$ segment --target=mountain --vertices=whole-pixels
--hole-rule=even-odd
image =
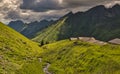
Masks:
[[[10,28],[6,25],[5,25],[2,23],[0,23],[0,74],[19,74],[19,72],[23,72],[20,74],[26,74],[24,73],[30,74],[34,74],[32,73],[38,74],[40,74],[36,72],[40,72],[43,73],[41,65],[39,62],[38,60],[37,62],[37,58],[40,53],[42,53],[42,49],[39,47],[37,43],[31,41],[20,34],[14,30]],[[34,69],[29,69],[32,67]],[[36,69],[38,68],[41,70]],[[22,69],[24,70],[21,70]]]
[[[36,34],[38,32],[47,27],[55,21],[50,20],[52,21],[43,20],[39,22],[37,22],[37,21],[29,23],[29,25],[28,23],[26,28],[23,28],[25,29],[21,31],[21,35],[22,34],[27,37],[30,38],[34,37]]]
[[[105,8],[105,6],[101,5],[94,7],[85,12],[83,12],[71,13],[71,12],[62,17],[58,20],[57,21],[57,22],[47,28],[43,30],[36,34],[38,35],[34,38],[32,39],[38,42],[44,41],[47,42],[54,42],[58,40],[67,39],[71,37],[76,37],[83,36],[94,37],[99,40],[106,41],[108,41],[114,38],[120,38],[120,13],[119,15],[120,11],[120,5],[116,4],[118,5],[116,5],[111,8]]]
[[[49,63],[50,64],[49,71],[50,72],[54,74],[120,74],[120,45],[114,45],[108,44],[104,45],[94,44],[85,42],[77,41],[63,40],[51,44],[45,45],[42,47],[46,52],[42,55],[43,61],[45,61]]]
[[[45,28],[54,22],[53,20],[49,21],[45,20],[43,20],[39,22],[37,21],[29,23],[23,23],[22,21],[18,20],[16,21],[12,21],[7,25],[9,26],[22,34],[27,37],[30,38],[34,37],[36,34],[38,32]]]
[[[12,28],[19,32],[21,32],[26,25],[25,25],[23,21],[19,20],[15,21],[11,21],[8,25]]]

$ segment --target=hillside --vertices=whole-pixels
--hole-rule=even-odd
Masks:
[[[42,48],[44,49],[44,53],[42,55],[43,61],[49,63],[50,65],[48,71],[54,74],[120,74],[120,46],[118,45],[113,45],[109,44],[105,45],[99,45],[85,42],[77,41],[62,40],[51,44],[45,45]]]
[[[115,38],[120,38],[120,13],[119,15],[120,11],[120,5],[116,4],[118,5],[115,5],[111,8],[106,8],[102,5],[94,7],[85,12],[81,12],[73,13],[71,12],[67,14],[58,20],[57,21],[56,23],[51,26],[50,26],[47,28],[39,32],[35,38],[32,39],[38,42],[44,41],[47,42],[52,42],[60,40],[67,39],[71,37],[77,37],[81,36],[94,37],[99,40],[106,41],[108,41]],[[63,21],[64,19],[64,23]]]
[[[39,54],[42,53],[42,49],[38,46],[38,44],[31,41],[26,38],[17,32],[7,26],[2,23],[0,23],[0,74],[24,74],[28,73],[26,74],[31,74],[36,73],[34,74],[39,74],[38,72],[44,73],[42,72],[42,68],[40,63],[39,62],[39,61],[36,60]],[[39,67],[39,71],[38,69]]]
[[[5,25],[1,23],[0,24],[0,74],[45,74],[46,73],[51,74],[49,73],[56,74],[119,74],[120,72],[120,45],[114,45],[110,44],[102,45],[91,43],[79,41],[74,41],[64,40],[60,41],[50,44],[45,45],[40,48],[37,44],[29,40],[17,32]],[[52,32],[54,32],[52,35],[59,33],[53,31],[59,31],[58,27],[60,27],[64,22],[67,18],[63,18],[58,24],[60,26],[51,25],[56,28],[55,29],[49,28],[51,29],[49,33],[46,32],[46,34],[48,34]],[[56,38],[55,36],[53,39],[53,41],[55,37]]]
[[[58,37],[58,33],[59,34],[61,30],[60,28],[63,24],[64,26],[64,23],[67,18],[64,18],[62,19],[55,24],[54,24],[49,27],[45,29],[41,32],[39,33],[38,31],[38,36],[33,39],[35,41],[41,42],[43,40],[45,42],[50,42],[48,43],[57,41]]]

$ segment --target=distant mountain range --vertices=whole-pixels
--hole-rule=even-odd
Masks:
[[[59,20],[55,21],[49,21],[45,20],[38,22],[32,22],[28,24],[26,24],[21,21],[13,21],[9,23],[9,26],[13,28],[24,35],[29,38],[34,38],[32,39],[38,42],[41,42],[43,40],[47,42],[53,42],[58,40],[67,39],[71,37],[75,37],[84,36],[92,37],[92,36],[99,40],[106,41],[108,41],[114,38],[120,38],[120,5],[117,4],[110,8],[106,8],[104,5],[100,5],[92,8],[85,12],[80,12],[74,13],[70,12],[64,16],[62,16]]]
[[[33,39],[33,40],[40,42],[44,40],[46,42],[53,42],[58,40],[67,39],[71,37],[76,37],[83,36],[94,37],[99,40],[106,41],[110,40],[114,38],[120,38],[120,5],[117,4],[115,5],[111,8],[106,8],[105,6],[101,5],[94,7],[85,12],[81,12],[73,13],[71,12],[62,17],[54,24],[45,29],[44,30],[39,32],[38,35],[34,38]]]
[[[53,20],[49,21],[45,20],[43,20],[39,22],[37,21],[29,23],[24,23],[23,21],[19,20],[16,21],[12,21],[7,25],[11,27],[22,34],[29,38],[35,37],[34,36],[35,34],[48,26],[54,22]]]
[[[19,32],[21,32],[25,26],[28,26],[26,25],[25,24],[23,21],[19,20],[16,21],[11,21],[8,25],[12,28]]]

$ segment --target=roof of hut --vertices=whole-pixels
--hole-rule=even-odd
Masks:
[[[116,44],[120,44],[120,39],[119,38],[115,38],[115,39],[109,41],[109,43]]]

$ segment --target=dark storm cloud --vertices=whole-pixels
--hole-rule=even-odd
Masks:
[[[20,5],[20,8],[23,9],[27,9],[39,12],[44,12],[50,10],[57,10],[70,8],[79,7],[88,7],[98,5],[103,4],[107,2],[111,1],[113,0],[62,0],[62,3],[59,3],[59,0],[23,0],[23,4]]]
[[[23,4],[21,4],[20,8],[23,9],[28,9],[38,12],[42,12],[50,10],[57,10],[62,9],[62,5],[61,7],[58,2],[55,0],[23,0]]]
[[[20,19],[21,18],[19,13],[15,11],[10,11],[6,14],[8,15],[4,18],[7,19],[17,19],[15,18]]]
[[[29,22],[38,20],[39,21],[43,19],[56,19],[54,18],[58,19],[58,18],[63,16],[69,12],[70,11],[76,12],[81,11],[85,11],[97,5],[105,5],[107,7],[113,6],[114,4],[119,3],[120,5],[120,0],[0,0],[0,21],[4,22],[8,22],[12,20],[12,21],[15,20],[21,20]]]
[[[49,19],[47,20],[52,19],[56,19],[62,16],[59,15],[45,15],[41,17],[44,19]]]
[[[1,3],[3,0],[0,0]]]

